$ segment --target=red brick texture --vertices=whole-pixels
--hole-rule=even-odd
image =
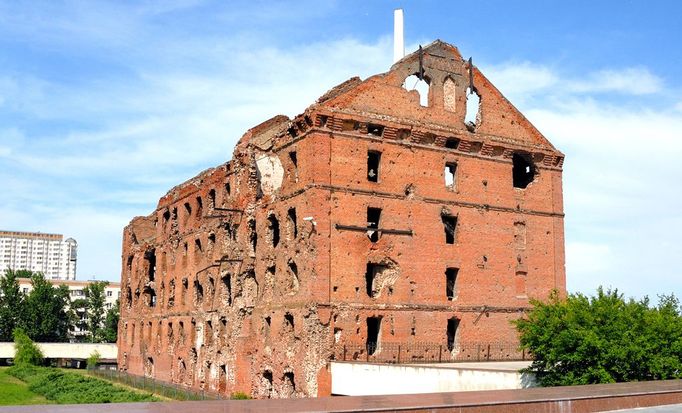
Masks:
[[[439,41],[423,49],[421,69],[430,85],[428,106],[420,106],[418,92],[403,89],[404,78],[421,71],[417,52],[396,63],[389,72],[361,81],[355,77],[327,93],[294,120],[279,115],[248,131],[237,144],[232,161],[208,170],[169,191],[150,216],[134,218],[124,230],[119,365],[125,371],[227,394],[241,390],[255,397],[309,397],[328,394],[331,385],[327,366],[336,346],[346,343],[389,343],[449,343],[454,353],[462,343],[518,342],[511,321],[521,316],[532,298],[544,298],[554,289],[565,294],[562,177],[563,156],[452,46]],[[481,100],[476,123],[465,124],[466,90],[472,82]],[[367,330],[370,317],[379,321],[375,340]],[[380,154],[377,167],[371,164],[371,154]],[[448,320],[457,320],[448,337]],[[380,209],[380,217],[367,217]]]

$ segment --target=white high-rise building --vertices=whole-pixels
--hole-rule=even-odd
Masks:
[[[19,270],[27,270],[43,273],[47,279],[75,280],[76,276],[77,250],[77,242],[72,238],[64,239],[62,234],[51,234],[24,232],[0,231],[0,276],[6,269]]]

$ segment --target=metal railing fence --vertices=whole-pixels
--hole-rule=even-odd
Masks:
[[[451,347],[447,344],[428,342],[384,342],[380,343],[338,343],[334,349],[334,361],[356,361],[363,362],[404,364],[413,363],[481,362],[488,361],[519,361],[532,360],[532,356],[517,343],[494,342],[459,344]]]

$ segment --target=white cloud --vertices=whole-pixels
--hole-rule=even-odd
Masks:
[[[611,92],[636,95],[643,95],[657,93],[661,91],[663,86],[663,81],[658,77],[651,73],[647,68],[638,67],[615,70],[602,70],[589,74],[585,80],[575,80],[569,83],[569,90],[582,93]]]

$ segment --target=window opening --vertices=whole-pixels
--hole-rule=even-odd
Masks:
[[[297,152],[295,151],[291,151],[290,153],[289,151],[289,156],[293,166],[294,166],[295,171],[296,170],[298,166],[297,159]]]
[[[456,176],[457,164],[453,162],[449,162],[445,164],[444,174],[445,180],[445,184],[446,188],[454,191],[456,188]]]
[[[230,196],[231,194],[231,187],[230,182],[226,182],[225,187],[225,192],[227,196]]]
[[[447,347],[449,351],[453,351],[457,345],[457,334],[460,320],[455,317],[448,319],[447,324]]]
[[[378,274],[379,274],[386,269],[386,266],[380,264],[372,263],[367,263],[365,279],[366,279],[366,292],[369,297],[374,298],[378,295],[379,289],[375,284],[375,280]]]
[[[368,151],[367,160],[367,177],[368,181],[373,182],[378,182],[381,153],[376,151]]]
[[[513,164],[513,187],[518,188],[525,189],[534,179],[536,172],[535,167],[529,155],[524,154],[514,153],[512,158]]]
[[[169,282],[169,296],[168,300],[167,305],[169,308],[174,306],[175,296],[175,281],[176,280],[172,279]]]
[[[194,283],[195,296],[195,300],[198,304],[199,303],[203,302],[204,294],[204,292],[203,287],[199,281],[200,280],[195,280]]]
[[[420,79],[416,74],[414,74],[407,77],[402,85],[405,90],[410,91],[415,90],[418,92],[420,100],[420,105],[424,107],[429,106],[429,83],[427,78]]]
[[[187,215],[187,217],[191,216],[192,210],[192,208],[189,202],[186,202],[184,205]]]
[[[372,355],[378,350],[379,344],[380,335],[381,317],[367,317],[367,339],[366,343],[367,351],[368,355]]]
[[[351,119],[344,119],[342,123],[342,131],[353,131],[358,129],[359,127],[359,122],[356,121]]]
[[[449,215],[442,215],[441,217],[444,226],[445,238],[447,244],[454,244],[455,240],[456,227],[457,223],[457,217]]]
[[[445,143],[445,147],[449,149],[457,149],[459,145],[460,141],[459,139],[455,138],[448,138]]]
[[[155,280],[156,264],[156,258],[155,249],[145,251],[144,258],[147,262],[148,272],[148,281],[152,282]]]
[[[385,126],[374,124],[368,124],[367,127],[368,134],[380,137],[383,135],[384,127]]]
[[[369,238],[371,242],[377,242],[379,239],[379,233],[378,229],[382,210],[379,208],[367,207],[367,233]]]
[[[201,197],[196,197],[196,201],[197,205],[196,215],[197,217],[201,217],[202,216],[203,208],[203,202]]]
[[[466,91],[466,104],[465,123],[469,131],[473,132],[480,120],[480,97],[475,88],[468,87]]]
[[[449,301],[454,300],[457,290],[457,279],[459,268],[447,268],[445,272],[446,278],[446,296]]]
[[[224,295],[225,295],[225,299],[228,305],[232,305],[232,301],[231,280],[231,274],[227,272],[221,279],[223,285]]]
[[[288,267],[293,276],[291,282],[291,286],[289,286],[293,289],[297,289],[299,285],[298,270],[297,264],[291,259],[289,259],[288,263]]]
[[[289,225],[289,232],[292,239],[296,239],[298,234],[297,229],[297,222],[296,209],[294,208],[289,208],[287,214]]]

